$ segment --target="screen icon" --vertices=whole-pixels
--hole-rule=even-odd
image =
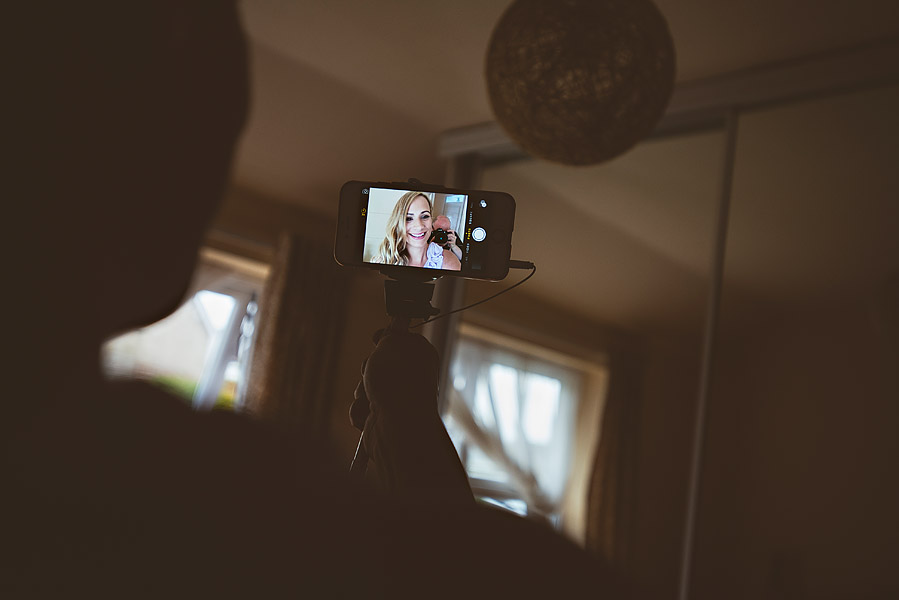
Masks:
[[[477,227],[472,231],[471,235],[474,240],[478,242],[483,241],[486,237],[486,233],[485,229],[481,227]]]

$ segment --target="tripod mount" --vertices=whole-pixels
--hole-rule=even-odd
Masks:
[[[434,293],[436,277],[427,274],[411,273],[400,268],[396,270],[385,268],[380,270],[387,278],[384,282],[386,313],[391,317],[398,319],[427,318],[439,314],[439,309],[433,307],[430,303]]]

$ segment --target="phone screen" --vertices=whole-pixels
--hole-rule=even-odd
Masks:
[[[450,271],[476,272],[482,269],[487,255],[487,246],[476,232],[473,240],[471,227],[473,214],[467,194],[419,191],[364,186],[361,190],[363,229],[362,261],[374,264],[401,265]]]
[[[456,275],[468,278],[492,281],[502,280],[508,274],[515,209],[514,197],[503,192],[444,188],[424,185],[417,189],[403,183],[368,182],[353,180],[341,186],[337,234],[335,241],[335,258],[340,265],[368,267],[392,276],[399,270],[409,269],[410,276],[431,278],[443,275]]]

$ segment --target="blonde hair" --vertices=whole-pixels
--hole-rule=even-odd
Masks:
[[[429,210],[433,210],[432,200],[426,192],[411,191],[401,195],[388,219],[385,238],[379,246],[376,255],[372,258],[372,262],[382,264],[407,266],[409,258],[406,249],[406,216],[411,205],[417,197],[422,196],[428,201]]]

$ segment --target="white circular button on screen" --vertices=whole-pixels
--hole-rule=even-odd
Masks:
[[[483,241],[486,237],[486,231],[481,227],[476,227],[472,232],[472,237],[475,241],[479,242]]]

